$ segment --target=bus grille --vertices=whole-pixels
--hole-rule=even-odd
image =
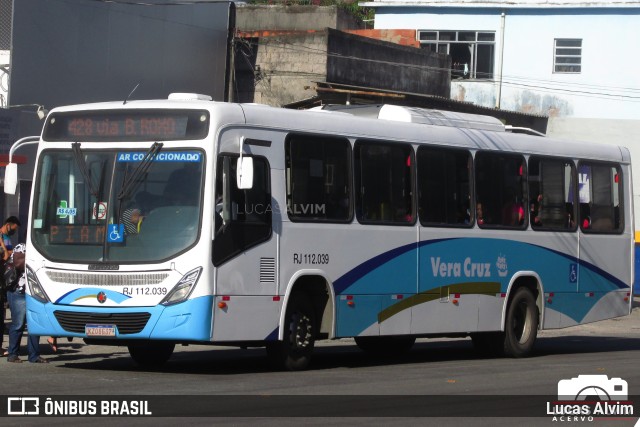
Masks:
[[[47,271],[47,275],[50,280],[54,282],[77,285],[96,286],[100,287],[111,286],[127,286],[156,285],[161,283],[170,275],[167,273],[133,273],[119,274],[115,273],[105,274],[94,274],[78,272],[69,272]]]
[[[110,314],[58,311],[54,311],[55,317],[65,331],[77,333],[84,333],[86,324],[101,324],[116,325],[118,330],[119,334],[133,334],[142,332],[152,314],[146,312],[134,313],[108,313]]]

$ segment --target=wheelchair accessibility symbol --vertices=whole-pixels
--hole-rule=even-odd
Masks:
[[[572,263],[568,266],[570,266],[569,277],[569,282],[572,283],[576,283],[577,281],[577,265],[576,263]]]
[[[120,243],[124,241],[124,224],[108,224],[107,242],[112,243]]]

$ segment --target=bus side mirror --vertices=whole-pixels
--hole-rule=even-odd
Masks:
[[[5,168],[4,187],[4,192],[7,194],[15,195],[17,187],[18,180],[18,176],[17,163],[8,163]]]
[[[237,170],[237,185],[238,189],[251,189],[253,185],[253,157],[241,157],[238,159]]]

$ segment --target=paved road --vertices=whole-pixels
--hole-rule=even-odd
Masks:
[[[52,356],[43,344],[43,355],[51,360],[50,365],[12,364],[0,360],[0,394],[5,395],[131,395],[192,395],[225,396],[233,395],[274,396],[274,405],[280,404],[279,396],[316,396],[299,404],[325,407],[327,415],[341,415],[345,409],[330,399],[317,398],[317,395],[359,396],[366,395],[442,395],[502,396],[537,395],[555,397],[559,380],[589,374],[623,378],[629,383],[629,395],[640,395],[640,301],[636,300],[632,316],[562,330],[541,332],[532,358],[524,359],[482,358],[475,353],[468,339],[420,340],[409,354],[393,359],[381,359],[364,354],[349,340],[325,341],[318,344],[311,371],[284,373],[271,371],[262,348],[244,350],[205,346],[178,347],[169,363],[159,372],[139,370],[130,359],[125,347],[85,346],[82,342],[62,342],[59,354]],[[253,424],[258,422],[269,425],[324,425],[328,424],[383,425],[390,423],[408,425],[513,425],[511,418],[341,418],[294,418],[286,419],[260,418],[236,418],[237,414],[264,415],[264,411],[251,412],[252,406],[235,400],[224,415],[235,415],[216,420],[216,424]],[[553,425],[550,417],[520,419],[521,425]],[[635,421],[626,420],[598,421],[598,425],[634,425]],[[186,424],[210,424],[211,419],[187,418]],[[127,419],[127,424],[147,425],[149,419]],[[64,418],[47,420],[48,425],[63,424]],[[356,412],[363,401],[356,399],[353,404]],[[106,423],[107,419],[93,419],[92,424]],[[172,419],[163,418],[161,423],[172,424]],[[18,424],[28,424],[22,418]],[[285,412],[292,408],[282,407]]]

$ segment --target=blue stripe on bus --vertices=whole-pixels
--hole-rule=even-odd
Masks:
[[[367,274],[394,259],[410,251],[416,250],[418,247],[418,243],[411,243],[381,254],[364,262],[337,279],[334,283],[334,290],[336,295],[342,294],[347,289]],[[442,241],[453,240],[456,239],[440,239],[420,242],[420,245],[437,243]]]
[[[279,327],[276,327],[270,334],[265,337],[265,341],[277,341],[279,336]]]
[[[107,289],[93,288],[77,288],[65,294],[53,303],[64,305],[69,305],[80,302],[82,300],[91,298],[96,299],[98,294],[102,292],[106,295],[107,299],[116,303],[119,304],[131,298],[131,297],[119,292]]]
[[[559,273],[556,268],[559,264],[569,266],[572,262],[595,274],[601,284],[608,285],[603,289],[596,290],[629,289],[628,284],[593,264],[564,253],[538,245],[506,240],[478,238],[466,238],[464,244],[464,258],[475,256],[480,260],[490,263],[493,272],[495,268],[496,255],[504,255],[507,260],[515,258],[527,258],[508,265],[510,271],[533,270],[537,272],[546,271],[548,277],[553,277],[551,284],[558,281],[556,277]],[[347,293],[360,294],[370,294],[374,293],[387,294],[396,292],[388,289],[388,284],[408,273],[414,275],[414,271],[384,271],[386,280],[379,289],[372,288],[371,283],[367,282],[365,292],[360,292],[356,289],[351,289],[356,285],[366,276],[384,266],[386,270],[389,263],[403,256],[416,257],[411,252],[419,248],[421,249],[429,245],[444,244],[463,239],[453,238],[450,239],[427,240],[398,247],[367,260],[334,281],[334,289],[336,296]],[[456,246],[451,248],[444,247],[437,252],[429,253],[420,252],[420,262],[424,264],[420,272],[422,277],[431,272],[430,260],[424,260],[428,256],[440,257],[442,262],[454,261],[458,263],[464,262],[463,258],[456,258],[460,252],[460,242],[456,242]],[[565,259],[568,263],[562,263],[554,257],[549,257],[550,253]],[[406,265],[417,271],[415,263]],[[508,282],[503,280],[503,291],[507,288]],[[486,256],[487,252],[494,257],[488,260]],[[538,264],[537,268],[531,268],[532,263]],[[550,291],[563,291],[563,289],[550,289]],[[506,279],[510,279],[511,275],[506,275]],[[491,277],[497,278],[492,272]],[[556,265],[549,265],[552,261]]]
[[[354,317],[345,304],[337,304],[338,336],[357,335],[369,327],[377,323],[380,310],[380,296],[399,293],[406,298],[416,293],[434,291],[441,287],[470,282],[483,283],[489,281],[500,283],[500,292],[506,292],[510,280],[514,272],[525,270],[535,271],[541,277],[545,292],[556,292],[553,308],[580,323],[598,300],[611,291],[630,288],[628,284],[592,264],[567,254],[537,245],[507,240],[476,238],[460,239],[455,238],[423,241],[398,247],[365,261],[335,281],[334,286],[336,296],[347,294],[357,295],[358,316]],[[580,297],[580,292],[594,292],[594,297]],[[419,269],[416,265],[416,259],[421,264]]]
[[[529,244],[530,246],[534,246],[550,252],[556,253],[558,255],[564,257],[568,259],[572,262],[576,262],[582,266],[594,272],[598,275],[604,278],[613,284],[620,289],[624,289],[629,288],[629,285],[602,269],[594,265],[583,260],[580,260],[575,257],[569,255],[556,250],[537,245]]]

